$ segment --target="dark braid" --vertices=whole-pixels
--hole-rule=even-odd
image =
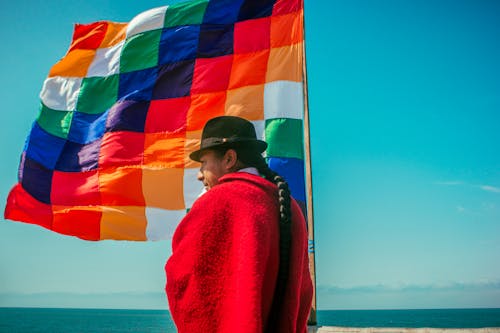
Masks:
[[[290,255],[291,241],[291,202],[290,191],[287,183],[282,176],[270,169],[263,156],[250,150],[235,149],[239,160],[247,166],[251,166],[256,167],[259,172],[268,180],[277,185],[278,189],[278,195],[280,218],[279,226],[280,232],[279,250],[280,250],[278,276],[272,305],[267,327],[265,332],[276,332],[280,309],[285,297],[286,284],[288,279]]]

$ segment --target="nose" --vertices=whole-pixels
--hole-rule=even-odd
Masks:
[[[199,181],[203,182],[204,176],[203,178],[203,173],[200,171],[202,170],[198,171],[197,178]]]

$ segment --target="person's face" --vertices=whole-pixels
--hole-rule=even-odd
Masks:
[[[200,158],[201,166],[197,176],[197,179],[202,182],[207,190],[218,184],[219,178],[229,172],[227,166],[227,159],[225,155],[221,156],[217,154],[211,150],[207,150],[202,154]]]

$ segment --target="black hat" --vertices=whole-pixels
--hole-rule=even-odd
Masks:
[[[260,153],[264,152],[267,147],[267,143],[257,139],[255,129],[252,123],[242,118],[233,116],[221,116],[209,120],[205,125],[203,129],[202,134],[200,149],[191,153],[189,157],[193,160],[199,162],[200,160],[201,153],[207,149],[218,147],[247,147],[255,150]]]

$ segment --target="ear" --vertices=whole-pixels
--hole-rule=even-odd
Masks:
[[[237,154],[235,150],[233,149],[228,149],[224,155],[223,160],[224,165],[225,167],[228,171],[233,169],[237,162]]]

